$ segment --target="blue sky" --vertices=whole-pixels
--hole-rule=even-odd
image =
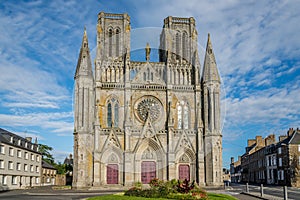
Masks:
[[[210,33],[223,86],[223,165],[228,168],[231,156],[236,156],[243,154],[248,139],[259,135],[266,136],[272,133],[278,135],[285,134],[289,127],[299,127],[300,111],[300,41],[299,37],[300,29],[300,13],[297,9],[300,5],[300,1],[275,0],[251,1],[224,0],[220,1],[176,0],[171,1],[163,0],[125,0],[98,1],[94,0],[80,1],[18,1],[0,1],[0,126],[19,135],[37,137],[41,143],[54,147],[54,157],[61,162],[67,155],[73,151],[73,79],[83,33],[84,26],[86,26],[92,53],[96,43],[96,29],[97,15],[100,11],[121,13],[126,12],[131,16],[132,38],[132,46],[139,35],[139,30],[152,28],[158,30],[163,24],[163,19],[168,16],[195,17],[199,37],[200,61],[203,66],[203,48],[206,44],[207,33]]]

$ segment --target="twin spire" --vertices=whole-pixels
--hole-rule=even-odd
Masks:
[[[214,81],[220,82],[220,78],[219,73],[217,67],[215,58],[212,45],[210,38],[210,34],[208,34],[208,37],[206,49],[204,63],[202,76],[202,80],[203,82]]]
[[[88,39],[87,35],[86,28],[84,28],[84,32],[83,36],[82,43],[78,60],[76,69],[75,78],[82,75],[85,76],[92,76],[92,68],[90,54],[88,44]]]
[[[216,63],[212,45],[210,38],[210,34],[208,34],[208,37],[206,49],[204,63],[202,77],[202,82],[215,81],[220,82],[220,78]],[[86,29],[85,27],[79,56],[75,75],[75,79],[79,75],[92,76],[92,68],[89,49],[88,44],[88,39]],[[151,49],[148,43],[145,49],[146,51],[146,61],[150,61],[150,53]]]

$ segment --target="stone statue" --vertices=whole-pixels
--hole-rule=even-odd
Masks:
[[[148,42],[145,49],[146,55],[146,61],[149,61],[150,60],[150,56],[151,50],[149,43]]]

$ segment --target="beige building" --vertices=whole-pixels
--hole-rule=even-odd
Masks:
[[[57,172],[56,168],[52,165],[43,160],[42,163],[41,180],[41,184],[42,186],[53,185],[57,185],[56,180],[56,176]]]
[[[274,133],[270,135],[264,139],[260,136],[256,136],[256,139],[248,139],[248,145],[246,148],[246,152],[241,158],[241,166],[242,182],[257,183],[292,186],[295,187],[300,187],[300,131],[297,127],[297,129],[290,128],[287,132],[287,135],[279,136],[279,140],[280,141],[276,142]]]
[[[198,35],[194,18],[188,18],[168,17],[164,19],[163,26],[160,37],[159,62],[150,61],[150,53],[155,53],[147,43],[145,50],[146,61],[131,61],[130,38],[131,31],[130,18],[127,14],[113,14],[100,12],[97,21],[97,49],[93,72],[89,46],[86,30],[84,34],[75,75],[74,130],[74,150],[73,187],[78,188],[95,187],[110,184],[132,185],[136,181],[147,183],[154,178],[166,180],[177,179],[195,180],[201,185],[212,185],[217,186],[223,184],[222,175],[222,135],[220,125],[220,79],[210,37],[208,37],[202,75],[200,78],[200,62],[197,44]]]
[[[40,185],[41,156],[41,155],[38,151],[38,147],[37,142],[33,143],[31,141],[32,139],[28,137],[26,139],[5,130],[0,128],[0,190],[14,189],[18,189]]]

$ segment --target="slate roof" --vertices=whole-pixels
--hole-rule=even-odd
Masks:
[[[68,158],[66,157],[64,161],[64,165],[65,164],[73,166],[73,159]]]
[[[278,141],[278,145],[287,144],[285,145],[292,144],[300,144],[300,130],[296,129],[298,130],[295,130],[293,134],[285,139],[279,142]]]
[[[57,170],[56,169],[53,165],[52,165],[43,160],[42,161],[42,168],[53,169]]]
[[[3,143],[14,146],[20,148],[25,149],[32,152],[39,153],[38,150],[38,145],[28,141],[28,140],[22,137],[8,131],[4,129],[0,128],[0,142]],[[11,141],[11,136],[13,139],[12,143]],[[27,142],[27,148],[25,145]],[[20,140],[20,144],[19,142]]]

